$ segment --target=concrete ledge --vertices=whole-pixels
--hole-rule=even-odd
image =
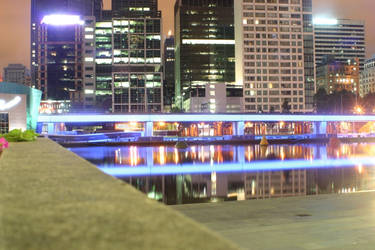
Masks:
[[[4,152],[0,160],[0,249],[179,249],[237,249],[236,246],[171,208],[152,200],[125,183],[102,173],[96,167],[48,139],[39,139],[33,143],[11,143],[9,149]]]

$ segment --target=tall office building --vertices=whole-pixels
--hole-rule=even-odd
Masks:
[[[344,19],[326,19],[314,18],[315,48],[316,64],[318,65],[322,63],[324,56],[331,55],[338,61],[344,63],[355,58],[359,58],[360,70],[363,70],[365,59],[366,50],[365,39],[365,24],[363,21]]]
[[[165,95],[163,97],[164,101],[164,106],[170,108],[174,102],[175,90],[175,54],[174,37],[170,36],[165,39],[164,44],[164,78],[163,94]]]
[[[38,67],[37,62],[37,58],[39,54],[38,33],[38,26],[41,22],[44,16],[54,14],[67,14],[72,15],[91,16],[95,16],[96,18],[100,18],[103,4],[101,0],[60,0],[56,1],[48,0],[31,0],[31,72],[33,85],[36,81]]]
[[[375,56],[372,56],[374,57],[370,59],[365,62],[364,69],[361,73],[360,76],[360,96],[363,97],[371,93],[375,93]]]
[[[42,20],[40,24],[36,26],[38,38],[37,42],[38,46],[38,54],[36,58],[36,88],[42,90],[44,100],[56,100],[71,101],[75,104],[82,103],[81,93],[82,89],[82,49],[84,22],[78,15],[47,15]]]
[[[219,110],[216,104],[217,100],[215,92],[215,84],[224,84],[228,87],[227,96],[237,96],[240,100],[242,96],[242,85],[237,85],[235,75],[234,4],[234,0],[204,0],[200,1],[190,0],[177,0],[175,6],[175,45],[176,49],[175,78],[176,82],[175,97],[175,102],[178,107],[191,112],[226,112],[227,110]],[[211,96],[207,96],[206,88],[211,88],[209,92]],[[237,102],[237,111],[240,111],[240,102]],[[227,103],[228,107],[236,105]],[[204,99],[203,104],[200,99]]]
[[[28,85],[28,79],[30,75],[30,73],[29,71],[24,65],[20,64],[9,64],[8,66],[4,68],[4,80],[5,82],[18,83],[26,85]]]
[[[283,103],[287,101],[291,112],[305,112],[313,110],[313,96],[315,92],[314,45],[312,18],[312,0],[239,0],[235,2],[236,20],[236,62],[237,82],[244,85],[245,112],[281,112]]]
[[[161,11],[152,11],[148,7],[132,8],[104,12],[102,20],[86,20],[84,40],[84,77],[83,81],[84,91],[84,102],[86,107],[96,107],[102,108],[106,111],[119,112],[161,112],[163,107],[162,93],[163,79],[161,53]],[[125,1],[134,3],[136,1]]]

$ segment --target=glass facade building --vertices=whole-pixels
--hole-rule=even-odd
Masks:
[[[36,82],[35,86],[42,91],[44,100],[69,100],[76,105],[82,102],[81,94],[82,88],[82,51],[83,25],[79,23],[61,23],[57,24],[48,22],[43,22],[37,26],[38,32],[38,49],[36,78]],[[68,20],[74,16],[64,16]],[[57,16],[50,16],[54,19]]]
[[[215,83],[224,83],[228,85],[235,85],[235,50],[234,17],[234,5],[233,0],[204,0],[200,1],[190,0],[177,0],[175,6],[175,44],[176,48],[175,77],[176,84],[175,93],[175,102],[178,107],[187,111],[191,108],[190,99],[194,97],[205,97],[206,93],[205,88]],[[209,105],[209,110],[215,111],[215,98],[211,99]]]
[[[31,71],[32,83],[35,84],[37,80],[38,63],[37,59],[39,55],[38,32],[38,26],[41,22],[44,16],[58,13],[61,14],[65,14],[87,16],[94,16],[100,19],[103,5],[102,0],[61,0],[57,1],[47,0],[31,0],[31,63]]]
[[[163,90],[164,96],[164,105],[167,106],[171,107],[174,102],[175,98],[175,56],[174,37],[170,36],[165,39],[164,44],[164,86]]]
[[[85,62],[84,66],[85,74],[84,82],[85,90],[85,106],[93,106],[104,109],[105,111],[120,112],[132,112],[136,113],[149,112],[161,112],[163,107],[162,92],[163,81],[161,51],[161,12],[150,12],[148,9],[144,12],[138,9],[131,8],[125,11],[124,10],[108,12],[104,13],[104,18],[96,22],[92,20],[86,20],[85,33]]]
[[[236,57],[236,61],[240,66],[241,77],[244,87],[244,103],[246,112],[282,112],[282,106],[286,101],[291,112],[307,112],[313,110],[313,96],[315,92],[314,43],[312,16],[312,0],[240,0],[235,2],[236,13],[236,30],[241,34],[236,34]]]

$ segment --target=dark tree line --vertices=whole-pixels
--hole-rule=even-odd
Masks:
[[[356,107],[360,106],[365,113],[369,114],[373,113],[375,106],[375,93],[368,94],[363,98],[358,97],[353,93],[347,90],[337,91],[331,94],[327,94],[326,90],[322,88],[317,91],[314,97],[317,113],[322,114],[353,114]]]

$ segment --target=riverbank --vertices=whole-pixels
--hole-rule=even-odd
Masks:
[[[11,143],[9,148],[1,155],[0,163],[0,249],[134,249],[237,249],[235,245],[169,207],[149,199],[143,194],[124,182],[104,174],[90,163],[48,139],[39,139],[32,143]]]
[[[173,206],[177,211],[181,212],[237,244],[244,249],[286,249],[324,249],[328,250],[343,249],[373,249],[375,242],[375,227],[374,212],[375,192],[340,195],[326,195],[258,200],[239,201],[235,202],[207,203],[178,206]]]

